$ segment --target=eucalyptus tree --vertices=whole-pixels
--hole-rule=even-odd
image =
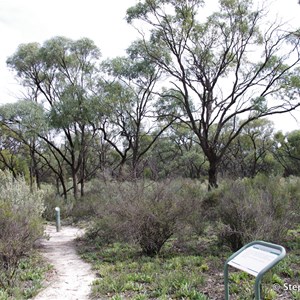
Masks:
[[[5,139],[6,143],[1,143],[3,148],[4,153],[9,151],[9,155],[12,160],[9,164],[7,160],[5,164],[5,154],[1,156],[3,162],[12,172],[15,175],[13,163],[14,158],[19,157],[16,162],[21,159],[28,164],[27,166],[30,171],[30,182],[32,186],[35,180],[38,187],[40,186],[39,160],[37,152],[41,151],[41,145],[42,141],[38,138],[38,135],[48,135],[47,125],[42,106],[33,102],[20,101],[4,105],[0,107],[0,118],[2,139]]]
[[[5,126],[0,124],[0,169],[4,170],[5,169],[9,169],[9,170],[15,179],[20,175],[28,180],[29,177],[32,173],[29,172],[29,149],[22,141],[17,134]]]
[[[170,101],[179,102],[185,113],[180,119],[186,123],[195,134],[203,151],[209,162],[209,188],[217,186],[217,174],[220,162],[232,142],[240,133],[243,127],[254,120],[271,115],[284,113],[293,110],[300,105],[298,99],[299,91],[298,76],[300,32],[287,30],[275,21],[267,21],[265,9],[255,8],[250,1],[242,0],[220,0],[218,12],[213,13],[207,17],[201,16],[202,7],[205,3],[201,0],[144,0],[127,10],[127,21],[135,26],[140,31],[143,51],[156,63],[168,78],[169,85],[173,91]],[[226,140],[220,141],[223,132],[229,123],[231,127]],[[174,98],[174,94],[181,95]],[[243,118],[243,122],[237,121]]]
[[[39,189],[42,182],[46,182],[56,184],[57,189],[57,193],[67,198],[67,178],[66,165],[64,160],[51,145],[57,137],[54,131],[49,129],[48,119],[45,111],[41,104],[31,101],[21,100],[14,103],[6,104],[0,107],[0,118],[2,138],[3,142],[1,144],[2,151],[1,155],[3,164],[12,171],[15,176],[21,171],[27,180],[27,168],[29,169],[30,183],[32,187],[35,183]]]
[[[62,161],[69,167],[72,178],[74,195],[77,199],[79,192],[77,183],[81,182],[81,195],[84,191],[85,169],[84,167],[89,144],[93,136],[90,132],[90,125],[98,115],[95,106],[99,107],[98,70],[97,66],[100,55],[100,51],[91,40],[84,38],[75,41],[62,37],[54,37],[41,45],[37,43],[21,44],[17,50],[7,61],[8,66],[15,72],[18,80],[30,93],[29,101],[40,103],[43,107],[49,128],[58,138],[51,138],[38,132],[39,138],[43,140],[49,147],[57,161]],[[65,149],[61,148],[62,143]]]
[[[119,169],[121,173],[125,164],[130,162],[130,171],[129,173],[132,178],[137,178],[142,168],[141,163],[142,159],[165,129],[173,122],[171,121],[166,123],[162,126],[157,120],[159,113],[155,111],[154,106],[156,100],[155,93],[161,75],[161,71],[157,67],[141,50],[139,43],[133,43],[127,50],[127,57],[118,57],[104,62],[102,66],[106,72],[107,76],[104,86],[106,97],[105,105],[107,118],[107,122],[102,124],[101,130],[103,131],[105,139],[107,140],[120,156],[120,160]],[[110,134],[107,134],[109,128]]]
[[[276,174],[279,166],[273,153],[274,141],[274,130],[273,123],[267,119],[257,119],[243,127],[242,131],[236,139],[230,145],[220,164],[220,170],[225,176],[229,176],[234,178],[255,177],[258,173],[271,174],[271,173]],[[226,135],[226,132],[222,134]]]

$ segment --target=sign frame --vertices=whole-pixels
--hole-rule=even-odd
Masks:
[[[244,246],[239,250],[233,254],[226,260],[224,268],[225,300],[230,300],[229,290],[229,286],[228,269],[229,265],[235,268],[243,271],[256,277],[254,288],[255,292],[255,300],[261,300],[260,296],[260,292],[261,280],[264,274],[276,265],[280,261],[286,256],[286,252],[285,248],[279,245],[259,240],[260,241],[254,241]],[[244,264],[245,258],[245,254],[250,254],[252,257],[248,263],[254,263],[254,267]],[[255,259],[261,258],[258,264],[255,265]],[[259,256],[261,253],[261,257]]]

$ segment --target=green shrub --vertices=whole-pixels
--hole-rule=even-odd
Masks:
[[[34,245],[35,241],[43,235],[42,214],[44,209],[43,200],[43,191],[32,189],[26,184],[24,178],[20,177],[16,179],[9,173],[0,171],[0,186],[1,190],[0,201],[0,267],[0,285],[3,287],[13,286],[19,264],[22,258],[28,255]]]
[[[296,217],[293,211],[291,196],[288,192],[288,182],[281,178],[264,178],[261,177],[253,179],[244,179],[228,183],[221,193],[221,197],[219,201],[218,212],[222,224],[219,236],[221,242],[227,244],[235,251],[251,240],[263,239],[272,242],[282,243],[285,240],[288,230],[293,227]]]
[[[71,196],[67,199],[63,198],[58,195],[52,190],[50,188],[44,198],[45,208],[45,209],[43,213],[43,218],[44,218],[49,221],[54,221],[55,219],[55,207],[59,207],[60,209],[60,215],[62,220],[66,219],[72,216],[72,213],[75,202],[74,198]]]
[[[291,176],[291,177],[285,179],[286,193],[289,197],[291,202],[291,206],[292,212],[297,223],[299,224],[300,222],[300,178]]]
[[[132,182],[113,182],[107,183],[106,189],[102,191],[102,203],[97,209],[97,220],[94,226],[88,233],[89,238],[95,238],[99,237],[99,240],[110,242],[114,240],[129,241],[133,241],[139,244],[144,254],[152,256],[158,253],[166,241],[175,233],[179,232],[193,214],[198,201],[197,196],[187,192],[187,188],[179,181],[172,181],[157,182],[140,181]]]

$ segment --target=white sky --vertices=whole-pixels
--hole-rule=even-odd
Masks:
[[[16,101],[16,97],[20,96],[19,87],[12,74],[8,69],[6,65],[7,57],[13,54],[21,43],[37,42],[42,43],[46,40],[59,35],[74,39],[85,37],[92,39],[101,50],[103,57],[113,57],[125,54],[124,50],[138,37],[136,30],[126,23],[124,19],[127,8],[136,4],[139,0],[42,0],[0,0],[0,38],[1,42],[0,51],[0,103]],[[300,27],[300,6],[297,0],[273,0],[273,4],[269,7],[273,15],[276,14],[296,27]],[[291,116],[279,117],[275,116],[275,127],[284,131],[290,131],[294,129],[300,129],[300,110],[296,115],[299,120],[298,124]],[[205,0],[208,4],[214,6],[215,0]]]

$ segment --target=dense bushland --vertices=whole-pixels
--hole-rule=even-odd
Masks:
[[[95,223],[93,227],[89,232],[90,237],[100,239],[102,243],[116,241],[131,241],[139,244],[144,254],[151,256],[157,254],[166,241],[173,235],[180,232],[190,222],[190,226],[200,222],[194,222],[193,213],[194,208],[201,205],[200,200],[197,196],[201,192],[196,182],[175,180],[167,180],[160,182],[141,181],[131,182],[110,182],[103,186],[99,194],[99,205],[94,205],[95,217]],[[194,190],[198,190],[197,194]]]
[[[84,213],[89,216],[94,215],[93,224],[88,232],[88,237],[106,245],[116,241],[137,243],[144,254],[151,256],[157,254],[167,240],[171,237],[175,237],[181,241],[193,236],[200,236],[206,229],[213,228],[220,245],[227,246],[232,250],[236,250],[249,241],[257,239],[261,239],[272,242],[283,243],[289,230],[296,226],[299,221],[300,185],[300,179],[296,178],[265,177],[259,176],[253,179],[244,179],[233,181],[224,181],[217,190],[207,191],[206,185],[194,180],[180,179],[157,182],[147,181],[123,182],[110,181],[96,184],[92,193],[73,207],[73,214],[83,217]]]
[[[14,286],[18,279],[18,273],[22,259],[30,255],[36,240],[43,236],[43,229],[42,214],[44,210],[44,192],[40,190],[32,189],[25,181],[23,177],[14,178],[10,173],[0,171],[0,186],[1,190],[0,201],[0,266],[1,270],[0,275],[0,289],[6,289]]]
[[[291,229],[299,230],[300,214],[300,179],[296,177],[283,178],[258,175],[254,178],[245,178],[237,180],[225,180],[221,182],[219,188],[208,191],[206,183],[195,180],[179,178],[157,181],[144,180],[126,181],[118,181],[111,178],[104,180],[94,179],[88,183],[86,195],[80,199],[66,199],[54,196],[53,191],[47,192],[30,188],[22,177],[14,178],[10,173],[0,172],[0,182],[2,193],[0,200],[0,242],[1,282],[0,291],[13,295],[12,288],[18,284],[21,279],[21,271],[27,264],[24,259],[31,255],[35,241],[43,235],[42,216],[51,219],[54,207],[60,205],[63,217],[75,221],[87,218],[90,222],[86,237],[96,249],[110,249],[116,247],[130,247],[133,260],[141,258],[147,262],[153,262],[158,259],[163,259],[176,254],[201,256],[205,261],[198,267],[204,272],[218,272],[224,259],[221,253],[230,253],[251,240],[260,239],[281,244],[288,249],[299,249],[299,245],[290,244]],[[181,270],[182,288],[170,287],[165,283],[167,290],[161,294],[194,295],[203,284],[203,278],[196,282],[191,272],[192,279],[184,275],[185,271]],[[185,286],[190,280],[194,282],[186,291]],[[214,259],[218,260],[218,268],[214,268]],[[145,256],[157,256],[153,260]],[[98,256],[93,255],[94,259],[99,260]],[[155,284],[159,286],[159,279]],[[293,243],[299,241],[295,238]],[[101,281],[101,286],[106,283]]]
[[[220,193],[218,205],[218,214],[221,224],[219,232],[219,238],[220,242],[227,244],[232,250],[236,251],[248,242],[261,239],[276,243],[283,243],[287,235],[288,230],[294,227],[299,220],[299,205],[300,201],[299,194],[299,179],[293,178],[286,179],[278,177],[273,177],[269,178],[262,176],[258,176],[253,179],[244,179],[226,183]]]
[[[253,178],[246,178],[235,180],[224,180],[220,183],[219,188],[208,191],[206,183],[195,180],[180,178],[157,181],[144,180],[126,181],[118,181],[111,177],[103,179],[94,179],[87,184],[85,197],[75,200],[48,196],[45,203],[47,208],[43,214],[50,218],[55,206],[60,205],[64,218],[73,221],[88,220],[89,226],[86,237],[86,242],[81,250],[82,256],[94,264],[101,278],[93,283],[93,294],[100,298],[111,297],[122,300],[122,295],[128,295],[134,299],[151,299],[161,297],[176,299],[183,297],[194,299],[208,299],[205,291],[211,291],[208,296],[215,300],[215,295],[221,296],[223,289],[222,269],[224,261],[231,253],[244,244],[255,239],[260,239],[281,244],[290,252],[288,258],[275,273],[268,276],[265,293],[269,299],[277,299],[281,293],[272,289],[274,283],[287,281],[291,278],[298,281],[299,273],[290,270],[297,270],[299,266],[297,255],[299,247],[300,197],[300,179],[296,177],[280,177],[259,175]],[[254,283],[238,273],[232,275],[232,286],[231,293],[237,295],[237,299],[249,297],[249,287]],[[200,260],[199,264],[191,265],[194,260]],[[212,284],[219,287],[214,290]]]
[[[100,277],[93,283],[92,290],[93,296],[102,299],[224,299],[223,269],[225,260],[240,246],[254,239],[260,239],[281,244],[288,250],[288,257],[264,277],[262,294],[264,299],[299,299],[299,293],[284,290],[284,283],[297,282],[300,276],[299,269],[299,228],[300,178],[265,177],[260,175],[258,177],[223,181],[218,188],[208,192],[206,185],[197,180],[176,179],[158,182],[147,181],[125,182],[112,181],[93,183],[93,188],[82,203],[74,205],[73,214],[82,216],[94,213],[93,224],[88,232],[84,243],[80,243],[80,251],[83,258],[92,263]],[[231,272],[230,277],[230,292],[233,299],[253,299],[254,278],[243,272]]]

